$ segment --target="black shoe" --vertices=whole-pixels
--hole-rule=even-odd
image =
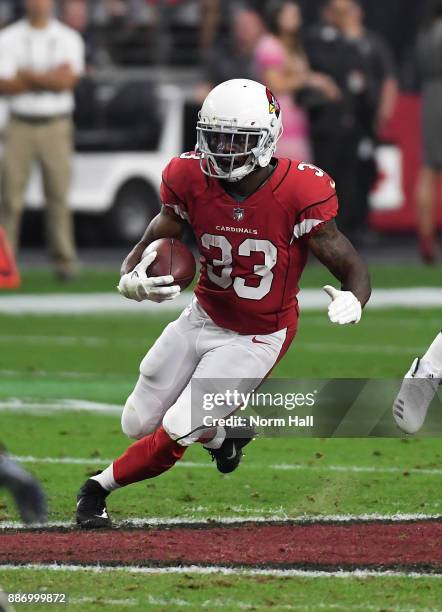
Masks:
[[[227,436],[219,449],[206,449],[212,457],[212,461],[216,461],[218,471],[225,474],[233,472],[239,465],[243,456],[242,448],[251,442],[256,437],[256,430],[251,426],[245,426],[241,427],[225,427]]]
[[[93,529],[102,528],[108,528],[112,526],[111,520],[108,515],[105,500],[109,493],[96,480],[88,479],[79,491],[77,498],[76,521],[82,528],[89,528]]]

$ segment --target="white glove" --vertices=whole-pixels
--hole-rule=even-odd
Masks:
[[[323,287],[324,291],[328,294],[332,301],[329,305],[328,310],[328,315],[331,322],[343,325],[354,323],[359,323],[362,313],[362,309],[361,304],[354,294],[350,291],[342,291],[328,285]]]
[[[144,300],[148,300],[160,303],[167,300],[174,300],[181,292],[179,285],[167,286],[174,282],[174,277],[171,275],[156,277],[147,277],[146,271],[157,256],[157,251],[152,251],[145,256],[137,265],[134,270],[122,276],[117,288],[120,294],[127,298],[140,302]]]

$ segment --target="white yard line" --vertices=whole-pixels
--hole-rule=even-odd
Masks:
[[[50,457],[46,457],[18,456],[11,457],[21,463],[34,464],[44,464],[67,465],[108,465],[114,461],[110,459],[92,458],[58,457],[60,458]]]
[[[74,346],[78,345],[95,346],[99,346],[114,343],[115,339],[111,337],[107,338],[103,338],[90,336],[54,336],[48,335],[44,336],[40,335],[0,335],[0,343],[11,343],[16,344],[18,343],[36,345],[46,345],[48,344],[64,346]]]
[[[0,412],[5,411],[33,413],[55,413],[68,411],[73,412],[79,411],[94,412],[106,415],[116,415],[121,416],[123,406],[89,401],[85,400],[67,399],[50,399],[42,401],[36,401],[29,399],[10,398],[10,399],[0,401]]]
[[[134,606],[145,601],[144,600],[132,598],[128,599],[116,599],[97,597],[85,597],[68,597],[66,603],[69,605],[82,605],[92,603],[94,603],[101,607],[104,605],[109,606]],[[147,598],[146,603],[149,598]]]
[[[380,514],[374,513],[356,515],[348,514],[326,515],[309,515],[291,516],[271,515],[267,517],[263,516],[248,516],[238,517],[212,516],[208,518],[197,518],[193,516],[170,517],[130,518],[126,520],[113,522],[116,527],[136,528],[151,527],[197,525],[205,524],[210,525],[225,525],[255,523],[279,523],[292,522],[300,525],[307,524],[332,524],[339,523],[344,524],[354,522],[387,522],[396,523],[425,521],[442,519],[442,515],[430,515],[419,513]],[[52,521],[42,525],[27,526],[17,521],[2,521],[0,525],[0,532],[12,529],[20,531],[41,530],[47,528],[67,528],[75,526],[72,521]]]
[[[174,312],[181,310],[190,303],[191,293],[183,293],[176,300],[159,305],[151,302],[145,302],[139,303],[125,299],[114,292],[112,293],[24,295],[1,296],[0,301],[0,313],[7,314],[86,314],[95,313],[100,314],[121,312],[139,314]],[[442,288],[426,287],[379,289],[374,291],[369,304],[370,309],[382,308],[401,307],[419,308],[442,307]],[[323,290],[319,289],[303,289],[298,296],[301,309],[308,310],[325,309],[329,301]]]
[[[91,597],[69,598],[67,603],[72,605],[88,603],[95,603],[99,605],[122,606],[148,605],[152,607],[158,606],[164,608],[172,606],[180,608],[194,608],[203,609],[226,608],[244,610],[257,610],[259,604],[255,602],[224,598],[208,599],[198,603],[180,598],[164,597],[155,597],[150,595],[145,597],[126,599],[107,599],[99,597]],[[297,610],[301,611],[330,610],[372,610],[379,612],[379,606],[364,604],[350,604],[347,602],[335,603],[315,602],[315,605],[303,604],[284,604],[280,603],[273,607],[277,610]],[[440,612],[440,608],[418,608],[390,606],[388,608],[389,612]]]
[[[245,461],[242,465],[242,469],[264,470],[268,469],[276,471],[307,471],[330,472],[347,473],[402,474],[405,472],[410,475],[425,475],[438,476],[442,475],[442,469],[434,468],[424,468],[420,469],[403,467],[390,467],[343,465],[315,465],[282,463],[265,465],[261,464],[248,463]],[[110,464],[114,459],[107,458],[51,457],[17,456],[13,458],[20,462],[33,464],[88,465]],[[211,462],[178,461],[175,465],[182,468],[212,469]]]
[[[68,597],[67,602],[68,605],[80,605],[93,603],[101,607],[104,605],[109,606],[121,606],[126,607],[139,606],[143,606],[167,608],[173,606],[179,608],[205,609],[226,608],[244,610],[256,610],[258,605],[256,602],[225,598],[207,599],[198,603],[180,598],[172,597],[155,597],[149,594],[147,597],[119,599],[86,596],[80,597]],[[331,610],[370,610],[379,611],[379,606],[364,604],[349,604],[348,602],[334,603],[315,602],[314,606],[307,604],[283,604],[281,603],[276,606],[276,610],[298,610],[300,611]],[[388,608],[389,612],[440,612],[440,608],[416,608],[389,606]]]
[[[24,335],[19,334],[15,335],[0,335],[0,343],[3,343],[39,345],[70,346],[91,346],[95,347],[120,345],[121,346],[146,346],[147,341],[144,337],[130,338],[126,338],[111,336],[89,336],[85,335],[69,336],[41,335]]]
[[[120,313],[145,314],[159,314],[167,312],[175,312],[183,309],[191,302],[191,293],[184,293],[172,302],[166,302],[162,304],[158,304],[148,301],[138,303],[124,298],[116,292],[110,293],[60,294],[22,295],[0,296],[0,313],[7,314],[98,314]]]
[[[39,564],[7,565],[1,564],[0,571],[13,570],[17,571],[30,570],[55,571],[84,572],[83,571],[100,573],[105,572],[127,572],[135,574],[149,574],[153,575],[164,574],[187,574],[241,576],[263,576],[309,578],[354,578],[359,579],[382,578],[405,578],[420,579],[424,578],[441,579],[442,573],[424,573],[388,570],[384,571],[379,570],[325,571],[294,569],[284,569],[264,568],[260,569],[246,568],[237,568],[210,566],[181,566],[159,567],[121,566],[86,565],[54,564]]]
[[[0,369],[0,377],[26,377],[26,379],[38,377],[45,378],[49,377],[53,379],[62,378],[85,379],[110,378],[116,378],[113,374],[98,374],[91,372],[65,371],[61,370],[52,371],[42,370],[34,370],[31,372],[22,370],[4,369]],[[1,405],[0,410],[1,412]]]

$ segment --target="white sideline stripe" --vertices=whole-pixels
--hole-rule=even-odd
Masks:
[[[147,301],[139,303],[123,298],[115,293],[67,294],[23,295],[1,296],[0,301],[0,313],[7,314],[75,314],[96,313],[100,314],[111,313],[157,314],[179,311],[186,307],[191,299],[191,293],[183,293],[173,301],[157,304]],[[368,306],[371,309],[397,307],[421,308],[442,307],[442,289],[433,287],[415,287],[411,288],[394,288],[374,290]],[[329,299],[323,291],[319,289],[302,289],[299,295],[299,301],[301,309],[308,310],[326,309]]]
[[[99,465],[106,464],[108,465],[114,461],[112,459],[90,458],[58,457],[60,458],[51,457],[47,457],[19,456],[14,456],[13,454],[12,458],[21,463],[39,464],[82,465]]]
[[[143,605],[167,607],[170,606],[189,608],[195,609],[196,605],[198,609],[217,608],[225,608],[245,610],[257,610],[257,602],[227,599],[207,599],[197,604],[180,598],[156,597],[149,595],[148,596],[139,598],[113,599],[98,597],[69,597],[67,603],[70,605],[80,605],[90,603],[95,603],[101,606],[105,605],[110,606],[128,606]],[[332,604],[332,603],[315,602],[314,607],[307,604],[281,604],[277,605],[277,609],[282,610],[337,610],[373,610],[378,612],[380,608],[376,606],[364,604],[349,604],[346,602]],[[389,606],[388,609],[391,612],[417,612],[416,608]],[[437,608],[424,608],[420,607],[418,612],[438,612]]]
[[[348,514],[340,515],[311,515],[289,516],[273,515],[268,517],[258,516],[234,517],[222,517],[212,516],[208,519],[191,516],[187,516],[168,518],[161,517],[139,518],[129,518],[125,520],[113,522],[118,527],[148,527],[177,526],[197,524],[205,524],[209,525],[218,524],[225,525],[251,523],[275,523],[294,522],[298,524],[309,524],[314,523],[327,524],[331,523],[370,522],[388,521],[392,523],[418,521],[441,520],[442,515],[430,515],[419,513],[399,513],[388,515],[375,513],[355,515]],[[17,521],[2,521],[0,525],[0,531],[12,529],[20,531],[39,530],[47,528],[66,528],[73,527],[73,521],[52,521],[42,525],[24,525]]]
[[[425,578],[442,579],[442,573],[423,573],[388,570],[384,571],[376,570],[353,570],[322,571],[295,569],[276,569],[272,568],[264,569],[219,567],[215,566],[198,566],[194,565],[186,566],[153,567],[131,566],[78,565],[64,564],[35,564],[13,565],[1,564],[0,571],[6,571],[11,570],[20,571],[24,570],[63,571],[79,572],[83,571],[100,573],[105,572],[127,572],[137,574],[194,574],[207,575],[214,574],[244,576],[265,576],[311,578],[352,578],[363,579],[375,577],[384,578],[407,578],[420,579]]]
[[[98,375],[94,373],[89,372],[67,371],[58,371],[34,370],[31,372],[24,373],[24,370],[0,369],[0,377],[22,377],[26,374],[27,379],[35,377],[50,377],[54,379],[62,377],[62,378],[85,379],[95,379],[99,376],[105,379],[111,378],[110,374],[102,374]]]
[[[244,462],[241,468],[260,470],[270,469],[277,471],[324,471],[344,473],[348,472],[353,473],[383,473],[402,474],[406,472],[411,475],[433,475],[438,476],[442,475],[442,469],[433,468],[423,469],[400,467],[355,466],[353,465],[347,466],[333,465],[315,466],[300,464],[291,464],[285,463],[264,465]],[[106,458],[48,457],[20,456],[14,456],[13,458],[22,463],[64,464],[79,465],[89,465],[108,464],[112,463],[113,459]],[[193,468],[212,469],[212,463],[185,461],[178,461],[175,466],[185,468]]]
[[[148,595],[147,597],[126,599],[104,599],[100,597],[90,597],[68,598],[68,604],[73,604],[96,603],[100,605],[113,605],[132,606],[146,604],[150,606],[156,606],[167,607],[172,606],[179,607],[204,609],[223,608],[246,610],[256,610],[258,604],[255,602],[229,599],[225,598],[207,599],[197,604],[178,598],[161,598]],[[325,610],[372,610],[379,612],[380,608],[377,606],[366,604],[350,604],[346,602],[334,603],[315,602],[314,606],[307,604],[278,604],[275,609],[282,610],[302,610],[306,611]],[[406,607],[388,606],[389,612],[440,612],[440,609],[434,608],[419,607],[419,611],[415,608]]]
[[[0,401],[0,412],[4,411],[21,412],[57,413],[64,411],[70,411],[74,412],[79,411],[95,412],[106,415],[116,415],[120,416],[122,412],[123,406],[96,402],[84,400],[68,399],[60,399],[46,400],[43,402],[33,401],[29,399],[10,398],[10,399]]]
[[[104,344],[114,343],[114,339],[110,338],[109,339],[90,336],[67,336],[17,335],[0,335],[0,343],[15,343],[19,342],[23,343],[36,345],[43,344],[51,344],[65,346],[79,345],[94,346],[100,346]],[[129,340],[119,339],[126,343],[129,343]]]
[[[191,293],[183,293],[171,302],[166,302],[162,304],[146,301],[139,303],[133,300],[125,299],[116,292],[112,293],[64,294],[45,294],[1,296],[0,301],[0,313],[7,314],[88,314],[93,313],[104,314],[109,313],[160,314],[166,312],[174,312],[184,309],[191,301]]]
[[[179,607],[204,609],[211,608],[225,608],[245,610],[257,610],[257,602],[227,599],[206,599],[202,602],[197,604],[182,599],[174,598],[161,598],[148,595],[148,597],[127,599],[104,599],[100,597],[92,598],[94,597],[69,598],[68,603],[72,604],[95,603],[102,605],[117,605],[130,606],[146,604],[150,606],[158,606],[165,607],[172,606]],[[302,610],[306,611],[325,610],[372,610],[379,612],[381,607],[367,604],[350,604],[346,602],[334,603],[315,602],[314,606],[307,604],[277,604],[276,610]],[[388,612],[440,612],[440,608],[406,607],[388,606]]]

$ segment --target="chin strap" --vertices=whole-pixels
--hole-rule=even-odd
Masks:
[[[238,182],[243,179],[251,173],[256,168],[257,164],[257,160],[255,159],[254,161],[249,164],[244,165],[241,169],[244,169],[250,165],[250,169],[248,169],[246,173],[242,174],[239,176],[229,177],[231,178],[227,178],[223,179],[229,182]]]

